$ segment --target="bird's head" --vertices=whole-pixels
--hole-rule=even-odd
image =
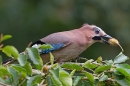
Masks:
[[[112,37],[107,34],[100,28],[94,25],[84,24],[82,28],[81,26],[81,28],[83,31],[85,35],[88,39],[93,41],[94,42],[103,42],[107,44],[109,44],[108,40],[112,38]]]

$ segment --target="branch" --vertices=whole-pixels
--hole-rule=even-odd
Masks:
[[[1,82],[0,82],[0,86],[12,86],[10,85],[5,84]]]

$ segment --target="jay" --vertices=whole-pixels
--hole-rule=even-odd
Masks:
[[[31,44],[33,45],[30,46],[35,47],[36,45],[49,44],[52,46],[50,49],[44,49],[39,51],[42,59],[44,63],[49,62],[50,60],[50,56],[49,54],[51,51],[54,57],[55,61],[60,63],[71,60],[71,59],[75,59],[77,57],[90,46],[94,43],[97,42],[103,42],[107,44],[109,44],[109,42],[105,39],[111,39],[112,37],[108,35],[100,28],[94,25],[84,24],[83,26],[77,29],[72,30],[68,31],[59,32],[53,33]]]

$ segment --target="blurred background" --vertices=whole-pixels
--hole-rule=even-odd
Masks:
[[[130,0],[0,0],[0,33],[7,34],[9,34],[13,36],[13,38],[8,40],[4,42],[4,44],[13,45],[17,48],[19,52],[22,52],[31,41],[33,42],[49,34],[56,32],[69,30],[81,27],[84,23],[92,24],[96,25],[101,28],[108,34],[114,37],[119,40],[120,44],[121,44],[125,51],[124,54],[128,56],[130,56],[129,50],[130,48],[130,18]],[[114,47],[104,44],[100,43],[96,43],[90,47],[83,53],[80,56],[88,58],[96,59],[97,57],[102,56],[104,60],[108,59],[112,59],[121,52],[121,49],[117,46],[118,47]],[[2,57],[5,59],[6,55],[5,57]]]

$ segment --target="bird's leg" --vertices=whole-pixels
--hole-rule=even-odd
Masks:
[[[78,59],[79,61],[79,56],[78,55],[75,59],[76,64]]]
[[[74,61],[77,63],[78,60],[83,60],[87,61],[88,59],[78,56],[77,56]]]
[[[79,62],[76,60],[80,60],[80,58],[82,57],[78,56],[75,58],[68,61],[71,62],[77,62],[75,63]]]

